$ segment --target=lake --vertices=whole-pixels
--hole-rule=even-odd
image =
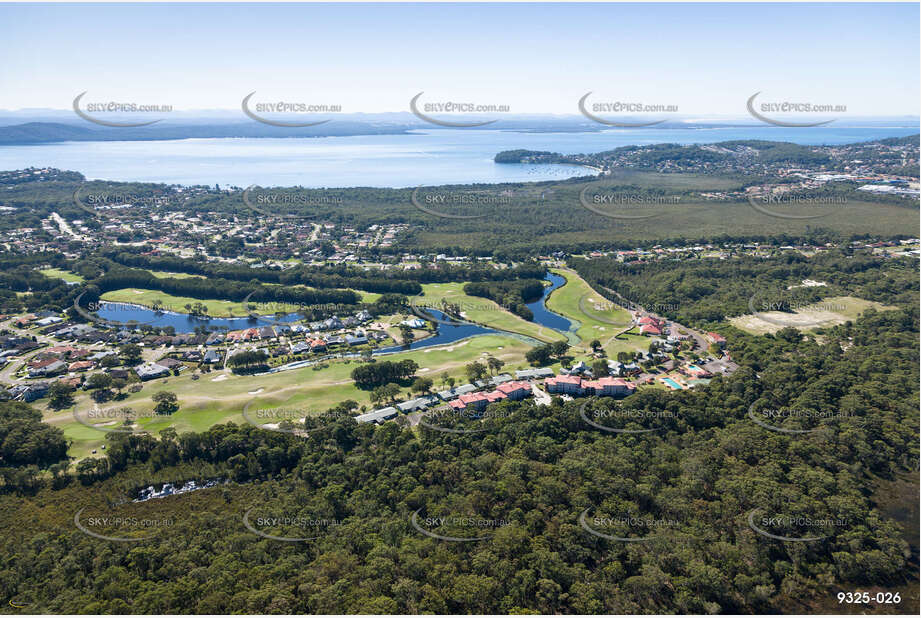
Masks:
[[[436,335],[415,341],[409,345],[397,345],[375,350],[374,354],[385,354],[453,343],[469,337],[486,334],[494,334],[498,331],[474,324],[464,323],[451,324],[452,318],[443,312],[432,308],[418,309],[438,319]]]
[[[553,329],[562,333],[566,333],[572,327],[572,322],[564,317],[554,312],[547,309],[545,302],[550,293],[566,283],[566,279],[562,276],[551,273],[547,273],[544,280],[552,282],[550,286],[546,286],[540,299],[526,305],[532,312],[534,316],[533,322]]]
[[[150,325],[156,327],[173,327],[176,333],[182,334],[195,332],[196,327],[204,327],[210,331],[227,329],[232,330],[239,330],[249,328],[257,328],[270,325],[271,321],[284,322],[295,322],[303,318],[298,314],[290,314],[280,317],[273,316],[264,320],[251,317],[227,318],[203,318],[183,313],[168,311],[155,312],[145,307],[122,302],[100,301],[100,306],[96,314],[105,320],[125,324],[131,322]]]
[[[435,129],[414,131],[408,134],[310,138],[260,138],[190,139],[163,141],[77,142],[0,147],[0,170],[48,166],[81,172],[90,179],[194,185],[198,184],[245,187],[256,183],[261,186],[348,187],[354,186],[405,187],[459,183],[492,183],[555,180],[593,173],[585,167],[562,165],[499,164],[492,162],[496,152],[520,148],[573,154],[603,151],[626,145],[662,143],[705,143],[741,139],[759,139],[811,144],[840,144],[919,133],[917,127],[839,127],[833,126],[795,129],[765,126],[706,128],[647,128],[603,130],[599,132],[565,133]]]

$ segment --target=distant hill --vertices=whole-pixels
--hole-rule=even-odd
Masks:
[[[21,144],[66,141],[84,141],[98,139],[97,132],[87,128],[58,123],[32,122],[13,126],[0,127],[0,144]]]
[[[379,126],[369,123],[350,121],[339,121],[334,124],[296,128],[275,127],[258,123],[192,124],[173,124],[161,123],[146,127],[118,127],[112,128],[99,126],[91,127],[74,124],[47,122],[32,122],[0,127],[0,145],[31,144],[70,141],[135,141],[198,138],[232,138],[251,137],[255,138],[308,137],[395,134],[405,133],[409,127],[399,125]]]

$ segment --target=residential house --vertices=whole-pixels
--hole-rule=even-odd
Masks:
[[[68,367],[68,372],[79,372],[86,371],[93,368],[96,364],[92,361],[88,360],[84,360],[82,361],[76,361],[71,363]]]
[[[138,377],[142,380],[147,380],[161,377],[169,375],[170,371],[168,368],[156,363],[145,363],[135,368],[135,371]]]
[[[63,373],[67,370],[67,365],[63,362],[57,359],[48,359],[31,363],[30,362],[29,377],[31,378],[52,376]]]

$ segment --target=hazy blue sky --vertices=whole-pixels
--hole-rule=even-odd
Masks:
[[[406,111],[410,97],[425,90],[425,99],[507,104],[513,112],[577,113],[576,100],[590,89],[599,100],[625,100],[677,105],[682,115],[744,114],[746,97],[760,90],[769,98],[847,105],[849,115],[919,114],[919,4],[608,4],[514,4],[492,5],[347,4],[0,5],[0,109],[47,107],[67,109],[76,94],[89,90],[88,99],[171,104],[177,109],[239,109],[241,97],[256,89],[260,99],[341,104],[344,112]]]

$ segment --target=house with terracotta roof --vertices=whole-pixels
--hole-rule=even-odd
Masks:
[[[708,339],[713,343],[717,345],[722,348],[726,343],[726,339],[721,335],[717,333],[713,332],[704,333]]]
[[[29,363],[29,378],[37,377],[50,376],[65,372],[67,368],[66,364],[59,360],[54,358],[50,358]]]
[[[76,361],[71,363],[68,367],[68,371],[71,372],[87,371],[95,366],[95,363],[92,361],[87,360],[83,361]]]
[[[311,351],[318,351],[327,349],[327,342],[320,338],[317,338],[310,341],[309,344]]]
[[[45,353],[58,356],[64,356],[70,354],[76,350],[71,346],[62,345],[60,346],[53,346],[46,349]]]
[[[666,327],[666,322],[651,316],[644,316],[636,320],[636,322],[639,326],[639,331],[641,334],[655,336],[661,336]]]

